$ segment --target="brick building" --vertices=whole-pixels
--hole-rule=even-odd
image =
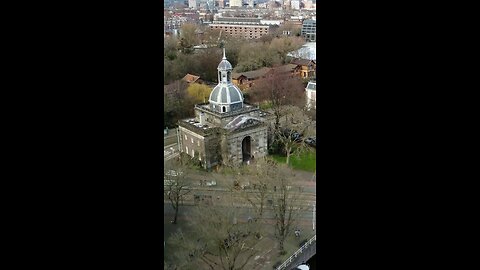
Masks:
[[[215,19],[213,23],[209,25],[211,29],[221,30],[226,33],[233,36],[238,37],[242,37],[248,39],[255,39],[259,38],[264,35],[268,34],[270,30],[270,25],[262,24],[261,19],[257,18],[228,17],[221,17],[216,19]]]

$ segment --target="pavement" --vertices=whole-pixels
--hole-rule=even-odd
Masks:
[[[165,146],[164,147],[164,161],[170,160],[171,159],[179,155],[178,146],[178,144],[176,143],[172,144],[169,145]]]

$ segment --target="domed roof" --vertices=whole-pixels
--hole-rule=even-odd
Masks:
[[[218,66],[217,70],[232,70],[232,66],[230,62],[228,60],[224,59],[223,59]]]
[[[236,86],[232,84],[225,84],[221,83],[214,88],[210,95],[209,102],[212,102],[218,104],[229,104],[243,102],[243,96],[239,88]]]
[[[233,69],[231,64],[226,58],[225,51],[225,47],[223,50],[223,56],[222,60],[219,64],[217,68],[219,71],[222,70],[231,70]]]

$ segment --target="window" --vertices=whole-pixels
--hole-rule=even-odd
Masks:
[[[186,146],[186,152],[188,155],[188,146]]]
[[[192,157],[196,156],[195,155],[193,148],[191,152],[192,153]]]
[[[188,140],[187,135],[185,135],[185,140]]]
[[[193,136],[191,139],[191,143],[193,144]]]
[[[222,106],[222,112],[226,112],[226,107],[224,106]]]
[[[200,146],[200,140],[197,141],[197,146]]]

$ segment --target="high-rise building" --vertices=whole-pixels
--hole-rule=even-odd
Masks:
[[[230,7],[242,7],[242,0],[230,0]]]
[[[316,20],[304,20],[302,26],[301,34],[307,41],[316,42]]]
[[[300,0],[291,0],[291,8],[294,10],[299,10],[300,8]]]
[[[247,0],[248,7],[253,8],[254,6],[254,0]]]
[[[248,39],[256,39],[260,37],[269,33],[270,27],[269,25],[262,24],[261,19],[259,18],[228,17],[223,18],[221,17],[216,19],[213,23],[209,25],[211,29],[221,30],[225,33],[231,35],[235,37],[242,37]]]
[[[225,6],[225,0],[217,0],[218,4],[219,9],[220,8],[224,8]]]
[[[197,7],[197,1],[195,0],[188,0],[189,8],[192,8],[196,9]]]
[[[312,81],[311,81],[309,82],[308,83],[306,89],[305,87],[306,93],[307,108],[310,109],[316,109],[316,82]]]

